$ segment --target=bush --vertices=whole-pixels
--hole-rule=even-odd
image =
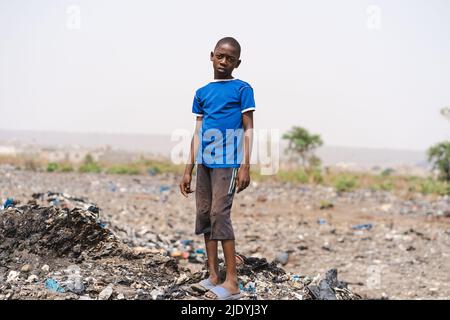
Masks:
[[[432,165],[434,170],[439,170],[439,179],[450,183],[450,141],[444,141],[431,147],[427,150],[428,160]]]
[[[58,170],[59,169],[59,165],[57,163],[51,162],[49,163],[48,163],[46,171],[49,172],[53,172]]]
[[[370,187],[373,190],[378,190],[389,191],[393,190],[394,186],[393,182],[389,180],[385,181],[380,182],[382,183],[375,184]]]
[[[72,166],[73,165],[67,164],[62,164],[60,167],[60,171],[63,172],[72,172],[74,170]]]
[[[320,206],[319,206],[321,210],[326,209],[333,208],[334,206],[335,205],[331,202],[327,200],[321,200],[320,202]]]
[[[79,168],[79,172],[84,173],[99,173],[103,170],[102,169],[97,163],[91,163],[89,164],[84,164]]]
[[[319,167],[315,167],[310,174],[310,176],[312,180],[313,183],[319,184],[323,183],[324,179],[322,175],[322,172],[320,168]]]
[[[118,165],[112,167],[107,170],[107,173],[112,174],[121,174],[136,175],[141,173],[139,169],[140,168],[130,166]]]
[[[391,168],[387,168],[385,169],[381,172],[381,176],[384,177],[391,176],[393,172],[394,174],[395,170]]]
[[[84,160],[84,164],[79,168],[79,172],[86,173],[100,173],[102,170],[101,166],[96,162],[94,161],[93,157],[89,154],[87,154]]]
[[[338,176],[335,180],[333,184],[337,192],[345,192],[353,190],[357,185],[357,178],[354,176],[341,175],[343,176]]]
[[[295,170],[289,171],[281,170],[277,172],[277,178],[282,181],[285,182],[299,182],[304,184],[309,182],[308,176],[303,169],[297,169],[299,170]]]
[[[424,194],[431,194],[446,195],[450,195],[450,184],[445,182],[440,181],[436,181],[432,179],[428,179],[422,182],[421,181],[419,188],[420,188],[420,192]]]
[[[156,166],[152,166],[148,168],[147,171],[148,174],[153,176],[154,175],[160,174],[162,172],[160,168],[161,167]]]

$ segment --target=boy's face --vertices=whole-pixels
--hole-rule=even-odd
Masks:
[[[231,77],[233,70],[238,67],[241,61],[239,58],[239,52],[235,47],[227,43],[225,43],[218,46],[210,55],[210,59],[213,63],[214,72],[216,77],[221,78],[227,78]]]

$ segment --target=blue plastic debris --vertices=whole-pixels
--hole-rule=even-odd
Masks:
[[[98,207],[95,205],[90,205],[87,210],[98,215],[99,213],[99,209],[100,211],[99,207]]]
[[[359,224],[352,227],[352,229],[359,230],[368,230],[372,229],[373,225],[369,223],[370,224]]]
[[[45,287],[51,291],[56,292],[63,293],[65,292],[64,288],[63,288],[59,285],[57,281],[51,278],[50,278],[45,281]]]
[[[181,244],[185,246],[191,245],[193,244],[193,240],[181,240]]]
[[[104,229],[105,227],[106,229],[106,224],[100,221],[97,221],[97,223],[100,227]]]
[[[256,291],[255,283],[253,282],[249,282],[244,288],[243,290],[250,293],[255,293]]]
[[[162,192],[170,190],[170,187],[168,186],[163,185],[161,186],[160,187],[160,192]]]
[[[13,198],[7,198],[4,203],[3,205],[4,209],[8,208],[9,207],[14,207],[14,202]]]
[[[327,223],[325,219],[318,219],[317,222],[319,225],[322,225]]]
[[[196,255],[197,254],[205,255],[206,253],[204,249],[202,248],[198,248],[200,249],[196,249],[195,253],[196,251]]]
[[[300,280],[300,276],[298,275],[293,275],[292,277],[292,281],[299,281]]]

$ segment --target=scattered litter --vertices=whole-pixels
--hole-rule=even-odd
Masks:
[[[368,230],[372,229],[373,225],[369,223],[370,224],[359,224],[352,227],[352,229],[359,230]]]
[[[63,288],[59,285],[57,281],[51,278],[47,279],[46,279],[45,283],[45,287],[49,290],[53,292],[65,293],[63,292],[65,292],[64,288]]]

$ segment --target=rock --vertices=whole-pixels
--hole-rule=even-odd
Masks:
[[[50,268],[48,265],[43,265],[41,268],[41,270],[45,272],[49,272]]]
[[[27,278],[26,282],[28,283],[32,283],[37,282],[38,278],[39,277],[35,275],[31,275]]]
[[[288,262],[289,258],[289,254],[286,252],[281,252],[276,255],[275,261],[281,263],[282,265],[286,265]]]
[[[153,300],[157,300],[160,297],[164,295],[164,291],[160,290],[162,289],[157,288],[153,290],[150,293],[151,296]]]
[[[98,297],[98,300],[109,300],[111,296],[113,293],[113,289],[112,285],[108,285],[106,288],[101,291]]]
[[[32,268],[30,264],[26,264],[22,266],[21,271],[22,272],[26,273],[30,272]]]
[[[19,278],[20,272],[12,270],[8,273],[8,275],[6,281],[6,283],[14,282],[18,280]]]
[[[176,280],[176,284],[179,285],[183,284],[184,283],[188,280],[188,278],[186,274],[183,274]]]

